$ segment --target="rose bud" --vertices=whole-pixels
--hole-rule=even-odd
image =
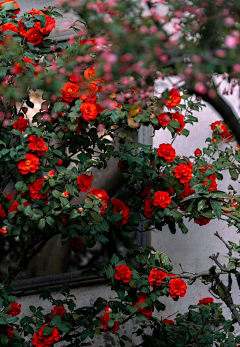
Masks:
[[[62,197],[67,198],[69,195],[69,191],[66,191],[61,194]]]
[[[194,154],[196,157],[200,157],[202,154],[201,150],[197,148],[194,152]]]

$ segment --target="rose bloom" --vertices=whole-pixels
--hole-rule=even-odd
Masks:
[[[198,305],[205,304],[205,305],[209,305],[210,303],[214,303],[214,299],[210,297],[205,297],[207,298],[204,298],[200,300],[199,299]]]
[[[48,148],[45,142],[42,138],[38,138],[38,136],[30,135],[27,140],[31,143],[29,143],[29,147],[32,151],[36,151],[38,156],[44,156],[48,150]]]
[[[0,5],[0,10],[2,7],[2,5],[7,3],[12,2],[14,3],[14,8],[16,9],[10,11],[13,11],[16,15],[19,14],[20,10],[20,7],[18,3],[14,0],[5,0],[1,2]],[[16,18],[12,16],[11,16],[11,18]]]
[[[14,302],[9,308],[7,312],[7,314],[9,314],[11,316],[18,316],[20,314],[21,310],[21,304],[19,304],[16,302]]]
[[[20,131],[21,133],[25,132],[25,131],[29,126],[29,122],[26,118],[25,120],[21,115],[18,120],[18,121],[13,124],[13,128]]]
[[[25,37],[27,32],[27,27],[24,25],[23,20],[22,18],[19,22],[18,20],[18,24],[19,30],[18,35],[21,37]]]
[[[43,36],[40,32],[33,27],[34,28],[29,29],[26,33],[26,34],[25,38],[27,42],[31,43],[35,46],[43,42],[44,37]]]
[[[148,184],[144,189],[141,196],[144,200],[150,197],[151,195],[151,191],[153,188],[154,187],[150,184]]]
[[[35,66],[34,76],[37,76],[39,73],[38,69],[38,65],[35,62],[35,61],[29,58],[24,58],[24,67],[28,69],[29,70],[31,69],[25,64],[27,63],[33,65],[34,68]],[[15,74],[19,74],[23,72],[23,70],[20,64],[19,63],[15,63],[14,70],[15,68]]]
[[[9,22],[10,23],[6,23],[0,26],[0,31],[4,33],[7,31],[12,31],[16,33],[18,33],[18,29],[17,26]],[[4,35],[6,39],[7,38],[11,38],[13,36],[11,35]],[[0,45],[5,44],[6,42],[6,40],[2,40],[4,41],[0,41]]]
[[[78,189],[81,191],[86,192],[91,189],[92,184],[93,180],[93,176],[92,172],[90,176],[89,176],[85,174],[80,175],[82,176],[77,177]]]
[[[63,163],[62,159],[58,159],[58,163],[57,164],[58,166],[62,166],[63,164]]]
[[[169,99],[165,102],[167,103],[165,103],[168,108],[171,109],[175,107],[180,104],[181,100],[181,96],[179,91],[177,89],[173,88],[172,88],[169,93]]]
[[[218,132],[220,136],[225,137],[225,136],[227,132],[227,127],[224,123],[220,121],[217,121],[211,124],[211,128],[213,132],[216,131]]]
[[[194,223],[195,223],[201,226],[206,225],[212,220],[203,216],[199,216],[199,218],[194,218]]]
[[[96,199],[100,200],[105,203],[104,207],[101,203],[99,207],[102,212],[101,211],[101,215],[103,215],[107,207],[107,202],[108,204],[109,197],[106,192],[106,191],[101,189],[97,189],[94,188],[88,193],[87,197],[89,197],[91,199],[89,196],[89,194],[90,194],[94,195]]]
[[[112,309],[108,306],[106,306],[104,310],[107,312],[112,312]]]
[[[211,191],[217,190],[217,186],[218,186],[216,181],[216,177],[214,173],[206,177],[205,178],[204,182],[203,183],[205,187],[209,181],[212,181],[211,185],[208,190]],[[207,168],[214,168],[212,167],[214,166],[208,165],[208,167],[205,166],[207,165],[202,165],[202,168],[198,170],[204,175],[205,171],[206,173]]]
[[[153,287],[154,285],[159,286],[161,286],[163,281],[168,275],[168,274],[160,270],[158,270],[155,268],[153,268],[150,272],[149,276],[148,277],[149,284]]]
[[[84,248],[85,248],[85,246],[82,241],[82,238],[78,236],[74,238],[70,237],[68,242],[74,253],[76,253],[80,250]]]
[[[40,347],[52,347],[52,345],[56,342],[60,340],[60,337],[58,329],[54,327],[51,327],[53,330],[51,334],[47,336],[46,337],[43,333],[44,326],[45,327],[49,326],[45,324],[39,330],[37,334],[36,332],[33,336],[33,340],[31,342],[33,346]]]
[[[186,293],[187,290],[187,286],[185,282],[180,278],[175,278],[170,280],[169,291],[170,296],[171,298],[175,298],[179,296],[182,297],[184,297]]]
[[[7,335],[10,340],[14,335],[14,333],[13,329],[7,329]]]
[[[170,163],[171,162],[176,158],[176,154],[175,150],[172,146],[171,144],[167,144],[163,143],[162,145],[161,143],[157,151],[158,155],[158,156],[163,157],[166,161]]]
[[[202,154],[201,150],[197,148],[194,152],[194,154],[196,157],[200,157]]]
[[[117,280],[121,280],[125,283],[128,283],[130,281],[132,272],[131,271],[128,266],[124,265],[121,265],[115,268],[116,271],[115,276],[115,277]]]
[[[28,13],[31,14],[34,18],[35,14],[37,15],[43,15],[46,19],[46,23],[44,27],[42,29],[41,27],[41,23],[39,22],[35,22],[34,27],[35,28],[39,31],[44,35],[48,35],[55,27],[55,19],[50,17],[46,15],[41,11],[39,10],[33,9]]]
[[[53,310],[50,312],[53,316],[55,315],[59,315],[60,317],[64,317],[63,316],[66,312],[66,310],[64,306],[55,306]]]
[[[13,196],[11,194],[7,194],[5,191],[4,193],[7,198],[7,202],[11,202],[13,200]]]
[[[175,325],[175,322],[173,320],[165,319],[164,318],[163,323],[170,325]]]
[[[136,313],[138,312],[142,314],[148,319],[152,316],[152,309],[146,306],[144,307],[138,307],[138,308],[136,312]],[[134,306],[134,308],[135,306],[136,308],[139,303],[145,303],[146,299],[149,297],[148,294],[147,294],[140,292],[139,293],[139,297],[137,302]]]
[[[153,201],[153,199],[145,199],[144,212],[144,216],[148,218],[154,217],[153,216],[153,214],[152,214],[154,207],[152,203]]]
[[[104,330],[112,330],[114,334],[115,332],[116,334],[116,332],[119,328],[120,323],[116,321],[114,321],[114,324],[112,328],[111,329],[108,327],[108,323],[110,319],[110,317],[109,313],[106,312],[103,316],[100,317],[100,323],[103,327]]]
[[[122,215],[122,219],[119,222],[120,225],[122,225],[126,224],[129,218],[130,209],[125,205],[125,203],[118,199],[113,199],[111,202],[111,203],[113,206],[113,212],[116,212],[121,214]]]
[[[80,45],[86,44],[87,45],[96,45],[96,39],[84,39],[86,40],[81,40],[80,43]]]
[[[37,179],[34,183],[30,185],[30,184],[28,185],[31,198],[35,200],[39,199],[43,199],[42,200],[47,198],[48,192],[44,194],[41,193],[42,185],[42,184],[44,180],[42,179]]]
[[[18,170],[20,174],[25,175],[29,173],[35,173],[37,170],[40,164],[39,158],[35,155],[27,153],[26,154],[26,159],[24,159],[20,160],[17,164]]]
[[[13,212],[18,212],[18,206],[22,205],[18,202],[16,201],[12,203],[10,209],[9,208],[8,213]],[[24,202],[23,205],[25,207],[31,204],[27,202]]]
[[[184,189],[180,195],[180,196],[182,200],[191,195],[195,193],[195,191],[196,190],[192,189],[193,188],[189,186],[189,183],[186,183]]]
[[[0,205],[0,217],[3,221],[5,219],[6,215],[6,214],[3,208],[2,209],[2,205]]]
[[[7,234],[7,228],[5,225],[4,227],[0,229],[0,235],[1,233],[4,237],[5,234]]]
[[[180,128],[174,131],[177,133],[183,132],[182,131],[185,126],[184,118],[185,117],[181,114],[177,112],[171,114],[173,120],[178,122],[180,124]]]
[[[179,179],[180,183],[187,183],[191,181],[192,175],[192,163],[188,163],[190,164],[180,164],[176,167],[174,169],[174,173],[176,178]]]
[[[84,78],[88,80],[91,79],[93,79],[95,77],[96,73],[96,67],[92,67],[87,69],[84,71]]]
[[[74,99],[79,98],[80,94],[79,93],[79,86],[77,84],[70,82],[68,82],[62,87],[61,92],[62,93],[61,98],[67,102],[72,102]]]
[[[88,121],[90,120],[94,120],[97,116],[98,112],[97,104],[89,102],[85,102],[80,106],[80,110],[82,113],[83,118]]]
[[[171,199],[168,192],[160,191],[156,191],[158,192],[155,192],[153,201],[153,205],[157,207],[163,208],[167,208],[171,202]]]
[[[157,118],[160,125],[165,126],[166,126],[170,123],[171,119],[169,115],[167,114],[169,113],[163,113],[159,114],[158,118]]]

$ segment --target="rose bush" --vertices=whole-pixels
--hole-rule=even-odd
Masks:
[[[18,18],[20,8],[16,1],[6,0],[0,3],[1,22],[0,29],[0,173],[1,177],[0,208],[0,236],[2,245],[15,238],[20,241],[21,249],[15,266],[10,268],[0,291],[0,341],[3,346],[52,346],[61,342],[76,346],[86,346],[89,340],[104,332],[115,334],[121,347],[132,340],[121,332],[121,327],[131,319],[137,318],[139,327],[136,333],[142,340],[140,346],[210,346],[214,344],[236,347],[240,340],[237,334],[233,334],[235,321],[240,324],[240,315],[231,298],[231,278],[227,286],[222,278],[223,273],[239,279],[239,257],[233,257],[232,252],[240,253],[239,246],[232,242],[227,243],[220,235],[215,234],[228,248],[228,265],[222,265],[215,255],[210,256],[217,266],[198,274],[175,273],[168,256],[149,247],[145,249],[132,243],[131,235],[142,226],[145,232],[154,228],[160,231],[167,225],[173,234],[177,227],[187,234],[187,221],[192,219],[200,226],[206,225],[213,219],[224,219],[227,225],[239,228],[239,196],[231,185],[228,192],[218,191],[218,181],[224,179],[221,171],[228,170],[233,181],[237,181],[240,172],[239,161],[239,147],[232,147],[234,133],[239,141],[238,130],[231,113],[219,96],[213,74],[228,73],[230,87],[235,89],[239,76],[239,34],[234,28],[233,18],[239,23],[239,9],[234,12],[234,3],[230,1],[228,9],[220,0],[213,7],[199,0],[194,0],[191,8],[183,2],[166,1],[170,12],[163,18],[157,14],[155,6],[157,2],[145,1],[150,13],[143,16],[143,6],[133,1],[59,1],[65,10],[74,9],[86,26],[81,29],[73,28],[75,33],[66,44],[57,44],[49,36],[55,26],[55,18],[62,16],[55,8],[33,9]],[[109,264],[97,263],[90,273],[104,276],[105,281],[117,295],[116,301],[97,298],[92,306],[77,307],[66,286],[61,289],[63,299],[56,299],[48,289],[40,295],[54,305],[49,313],[40,307],[30,306],[31,315],[18,319],[21,309],[10,285],[15,278],[51,238],[57,234],[61,235],[62,244],[69,244],[74,252],[93,247],[97,242],[107,244],[110,238],[117,238],[124,242],[131,254],[128,259],[114,253]],[[213,133],[206,141],[206,147],[195,151],[191,157],[179,156],[174,144],[177,136],[188,136],[187,124],[193,124],[198,121],[193,111],[201,111],[205,106],[199,95],[219,109],[215,100],[227,109],[226,125],[221,120],[210,125]],[[187,291],[186,279],[191,284],[198,278],[208,285],[211,292],[226,304],[233,314],[233,321],[223,318],[220,304],[215,304],[212,298],[204,298],[190,307],[186,314],[179,314],[172,320],[161,316],[166,306],[159,300],[164,295],[176,301],[184,297]],[[105,190],[93,188],[94,170],[104,170],[112,157],[118,159],[123,185],[114,200]],[[140,127],[151,125],[155,131],[161,128],[171,133],[172,144],[161,143],[158,149],[133,141],[132,136]],[[185,84],[178,83],[158,96],[154,95],[154,80],[158,77],[164,78],[177,75]],[[30,120],[29,109],[34,108],[32,92],[38,89],[42,92],[41,104]],[[178,19],[174,33],[166,31],[165,25],[174,19]],[[76,203],[83,191],[86,195],[83,203]],[[221,40],[214,35],[221,29]],[[199,43],[193,45],[191,37]],[[11,193],[9,184],[15,187]],[[119,150],[114,144],[119,141]],[[181,29],[181,35],[174,37]]]

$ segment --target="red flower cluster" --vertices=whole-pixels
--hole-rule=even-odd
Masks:
[[[84,78],[88,80],[93,79],[95,77],[96,73],[96,67],[90,67],[92,68],[87,68],[84,72]]]
[[[158,155],[158,156],[163,157],[166,161],[170,163],[176,158],[176,154],[175,150],[172,146],[171,144],[167,144],[163,143],[162,145],[161,143],[157,151]]]
[[[191,195],[195,193],[195,191],[196,190],[192,189],[193,188],[189,186],[189,183],[186,183],[184,189],[181,193],[180,196],[182,200]]]
[[[10,210],[9,208],[8,213],[13,212],[18,212],[18,206],[20,206],[20,203],[16,201],[14,201],[11,205]],[[24,202],[23,205],[25,207],[31,204],[27,202]]]
[[[192,163],[188,163],[190,164],[180,164],[176,167],[174,169],[174,173],[176,178],[179,179],[180,183],[187,183],[191,181],[192,175]]]
[[[207,298],[204,298],[200,300],[199,299],[198,305],[205,304],[205,305],[209,305],[210,303],[214,303],[214,302],[213,298],[209,297],[205,297]]]
[[[126,224],[129,218],[130,209],[125,205],[125,203],[118,199],[113,199],[111,202],[111,203],[113,206],[113,212],[116,212],[121,214],[122,215],[122,219],[118,222],[122,225]]]
[[[103,316],[100,317],[100,323],[103,327],[104,330],[111,330],[114,334],[119,329],[120,323],[116,321],[114,321],[114,324],[112,328],[111,329],[108,327],[108,323],[110,319],[110,317],[109,313],[106,312]]]
[[[177,112],[171,114],[173,120],[178,122],[180,124],[180,128],[174,131],[177,133],[183,132],[182,131],[185,126],[184,118],[185,117],[181,114]]]
[[[171,298],[175,298],[179,296],[182,297],[184,297],[186,293],[187,290],[187,286],[185,282],[180,278],[175,278],[170,280],[169,291],[170,296]]]
[[[233,138],[233,133],[230,131],[228,131],[227,127],[224,123],[220,121],[217,121],[211,124],[211,128],[213,132],[217,132],[218,134],[219,135],[226,140],[229,140]]]
[[[181,97],[180,93],[177,89],[173,88],[169,91],[169,99],[165,102],[167,103],[165,103],[168,108],[171,109],[179,105],[181,101]]]
[[[102,204],[99,204],[99,207],[101,211],[101,215],[103,215],[104,214],[106,209],[107,209],[107,205],[109,198],[105,190],[97,189],[93,188],[88,194],[87,197],[89,197],[91,199],[89,196],[89,194],[91,194],[95,196],[95,198],[99,200],[104,203],[104,207]]]
[[[47,198],[48,193],[43,194],[41,193],[42,185],[44,180],[42,179],[37,179],[32,185],[28,185],[30,193],[31,198],[35,200],[40,199],[42,200]]]
[[[203,216],[199,216],[199,218],[194,218],[194,223],[195,223],[201,226],[206,225],[212,220]]]
[[[21,304],[19,304],[16,302],[14,302],[10,307],[7,312],[10,316],[18,316],[21,312]]]
[[[154,193],[153,205],[157,207],[163,208],[167,208],[171,202],[171,199],[168,192],[162,191],[158,191]]]
[[[3,208],[2,209],[2,205],[0,205],[0,217],[3,221],[5,219],[6,215],[6,214]]]
[[[40,164],[39,158],[36,156],[32,154],[26,153],[26,159],[24,159],[20,160],[17,164],[18,170],[20,174],[25,175],[29,173],[35,173],[37,170]]]
[[[153,287],[154,285],[159,286],[161,286],[163,281],[168,275],[168,274],[160,270],[158,270],[155,268],[153,268],[150,272],[150,273],[148,277],[149,284]]]
[[[166,126],[170,123],[171,119],[168,113],[163,113],[159,114],[157,119],[158,119],[159,124],[162,126]]]
[[[65,313],[66,313],[66,308],[65,310],[64,306],[55,306],[53,310],[50,312],[53,316],[58,315],[62,318]]]
[[[138,312],[142,314],[148,319],[152,316],[152,309],[146,306],[144,307],[138,307],[137,311],[135,312]],[[148,294],[147,294],[140,292],[139,293],[139,297],[137,302],[134,306],[134,308],[135,306],[136,308],[139,303],[145,303],[146,299],[149,297]]]
[[[52,347],[52,345],[56,342],[60,340],[60,337],[58,329],[54,327],[51,327],[52,331],[53,332],[49,335],[48,336],[44,335],[43,329],[49,325],[45,324],[39,330],[37,334],[36,332],[33,336],[32,345],[38,347]]]
[[[18,33],[18,29],[17,26],[12,23],[8,22],[9,23],[6,23],[0,26],[0,30],[3,34],[4,33],[7,31],[11,31],[17,33]],[[6,39],[9,39],[13,36],[11,35],[4,35]],[[2,40],[4,41],[0,41],[0,45],[5,44],[6,42],[6,40]]]
[[[1,2],[0,5],[0,9],[2,9],[2,5],[3,5],[7,3],[12,2],[14,3],[14,8],[16,9],[12,10],[16,15],[19,14],[20,10],[20,7],[18,3],[14,0],[5,0]],[[11,16],[11,18],[15,18],[15,16]]]
[[[36,14],[37,15],[41,15],[45,17],[46,19],[46,23],[44,27],[42,29],[41,27],[41,23],[39,22],[35,22],[34,27],[36,29],[44,35],[46,36],[50,34],[50,33],[55,27],[55,19],[50,17],[46,15],[41,11],[39,10],[33,9],[28,13],[31,14],[34,18]]]
[[[35,62],[35,61],[29,58],[25,57],[24,60],[24,67],[28,69],[29,70],[31,69],[26,65],[27,63],[33,65],[31,66],[35,67],[34,76],[37,76],[39,73],[38,65]],[[15,69],[14,73],[17,74],[23,73],[23,69],[21,65],[19,63],[15,63],[14,71]]]
[[[69,244],[73,251],[76,253],[80,250],[84,248],[85,248],[85,246],[82,241],[81,237],[78,237],[74,238],[70,237],[69,240]]]
[[[32,135],[28,137],[29,144],[29,148],[33,151],[36,151],[38,156],[44,156],[48,150],[48,148],[45,142],[42,138],[38,138],[38,136],[36,136]]]
[[[124,265],[121,265],[115,268],[116,271],[115,276],[115,277],[117,280],[121,280],[125,283],[128,283],[130,281],[132,272],[131,271],[128,266]]]
[[[77,178],[78,188],[81,191],[86,192],[91,189],[92,184],[93,180],[93,175],[92,172],[90,176],[85,174],[83,174]]]
[[[20,131],[21,133],[25,132],[25,131],[29,126],[29,122],[26,118],[25,120],[21,115],[18,120],[18,121],[13,124],[13,128]]]

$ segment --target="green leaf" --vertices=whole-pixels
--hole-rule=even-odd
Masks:
[[[222,211],[221,207],[221,203],[219,201],[212,199],[211,198],[210,203],[216,217],[218,218],[216,219],[220,219],[221,217]]]
[[[119,258],[116,254],[112,254],[114,255],[111,257],[110,263],[111,265],[115,265],[119,260]]]
[[[61,196],[61,192],[57,190],[53,190],[52,194],[55,198],[59,199]]]
[[[235,181],[237,180],[239,175],[237,171],[238,170],[233,169],[229,169],[229,172],[232,180]]]
[[[45,226],[46,225],[46,221],[43,217],[42,220],[41,218],[38,224],[38,229],[42,230]]]
[[[43,15],[36,15],[35,13],[34,17],[38,20],[39,20],[41,24],[41,28],[45,27],[46,23],[46,17]]]
[[[73,209],[70,215],[69,219],[71,219],[80,218],[81,216],[81,214],[77,211],[79,210]]]
[[[97,238],[102,244],[107,244],[109,241],[110,240],[103,235],[98,235]]]
[[[23,213],[30,218],[32,217],[33,213],[33,212],[30,205],[29,205],[25,207],[24,206]]]
[[[136,316],[138,320],[142,323],[146,322],[146,318],[143,314],[139,313],[136,313]]]
[[[47,224],[53,227],[55,226],[55,220],[50,216],[49,215],[46,219]]]
[[[57,324],[61,324],[62,319],[61,318],[59,315],[55,315],[53,319],[51,320],[51,324],[54,326],[59,325]]]
[[[52,334],[53,330],[52,328],[48,327],[44,327],[43,330],[43,336],[48,336]]]
[[[117,292],[115,293],[117,293],[120,300],[123,300],[125,296],[125,290],[122,288],[118,288],[114,290]]]
[[[55,327],[64,332],[67,333],[69,332],[69,329],[66,325],[62,324],[56,324]]]
[[[29,190],[28,186],[22,181],[18,181],[15,185],[15,190],[16,188],[17,192],[22,193],[24,193]]]
[[[99,223],[100,223],[104,220],[103,219],[100,214],[97,213],[93,211],[90,211],[90,213],[93,219],[94,220]]]

